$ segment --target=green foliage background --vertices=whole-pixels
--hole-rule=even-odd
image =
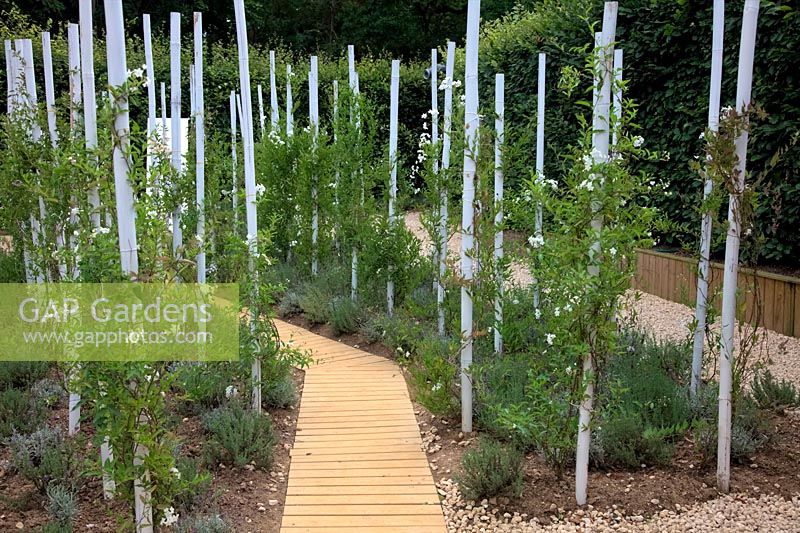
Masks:
[[[669,246],[693,245],[699,233],[698,207],[702,196],[701,180],[688,166],[696,155],[702,155],[703,145],[698,136],[706,126],[710,69],[712,2],[697,0],[631,0],[620,2],[617,39],[624,52],[624,77],[628,82],[625,96],[639,104],[638,120],[647,149],[670,153],[669,160],[643,162],[640,167],[662,180],[672,196],[654,194],[650,200],[675,222],[685,224],[685,231],[661,236],[662,244]],[[756,176],[763,172],[775,155],[786,150],[760,186],[755,228],[764,236],[761,259],[786,262],[800,251],[800,148],[792,142],[800,130],[800,79],[798,75],[796,50],[800,47],[800,12],[795,1],[761,1],[755,57],[753,99],[769,113],[765,120],[754,125],[748,152],[748,171]],[[561,69],[575,61],[574,47],[587,47],[593,42],[592,23],[601,19],[603,2],[596,0],[542,0],[531,10],[518,9],[499,20],[485,25],[481,43],[482,101],[490,101],[494,72],[506,72],[506,116],[511,139],[524,140],[524,128],[535,119],[538,51],[548,53],[545,174],[552,178],[561,173],[566,146],[576,138],[577,122],[573,116],[581,110],[568,106],[557,85]],[[722,94],[722,106],[734,104],[739,41],[743,0],[727,1]],[[521,165],[509,172],[512,183],[530,175]],[[534,143],[530,142],[530,157],[523,167],[533,167]],[[721,253],[724,245],[718,238],[714,252]],[[724,233],[724,227],[715,227],[718,236]],[[589,79],[582,86],[591,87]]]

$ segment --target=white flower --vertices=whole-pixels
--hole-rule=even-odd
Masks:
[[[561,311],[560,307],[556,307],[554,310],[554,316],[559,317],[561,312]]]
[[[79,213],[79,208],[77,207],[72,207],[70,210],[70,216],[73,217],[78,215]]]
[[[297,241],[295,240],[294,240],[289,243],[289,247],[295,247],[297,245]]]
[[[176,478],[177,479],[181,479],[181,474],[179,470],[175,467],[171,467],[170,469],[170,473],[172,473]]]
[[[726,106],[721,109],[721,117],[724,118],[728,116],[729,114],[733,112],[733,108],[730,106]]]
[[[633,138],[633,146],[637,148],[641,147],[644,142],[644,140],[642,136],[637,136]]]
[[[164,526],[168,527],[173,525],[177,523],[179,518],[179,514],[175,512],[174,507],[169,507],[164,510],[164,515],[160,523]]]
[[[226,398],[234,398],[238,396],[238,390],[235,386],[231,385],[228,385],[225,390],[225,394]]]
[[[528,239],[529,244],[534,248],[538,248],[542,246],[544,243],[544,239],[542,235],[537,235],[533,236],[530,236]]]
[[[454,88],[458,88],[462,86],[462,84],[461,80],[455,80],[451,83]]]
[[[262,184],[256,184],[255,188],[256,196],[260,196],[264,194],[266,190],[265,186]]]
[[[518,305],[519,304],[519,300],[517,299],[515,299],[511,302],[515,305]]]
[[[617,251],[615,247],[613,247],[609,249],[609,252],[612,257],[615,257],[617,253]]]
[[[553,179],[546,179],[548,180],[544,180],[544,183],[551,187],[552,190],[557,190],[558,188],[558,183]]]
[[[585,190],[591,191],[590,192],[594,190],[594,183],[588,180],[583,180],[578,186],[578,188],[587,189]]]
[[[584,154],[582,157],[583,164],[585,170],[589,170],[593,167],[594,162],[593,158],[588,154]]]
[[[541,318],[541,312],[539,308],[536,308],[534,312],[534,315],[537,320]]]
[[[705,140],[705,131],[702,131],[699,135],[698,139],[699,138],[701,140]]]
[[[460,103],[463,104],[465,103],[466,96],[463,94],[461,95],[460,96]]]
[[[442,388],[442,384],[439,382],[438,382],[432,386],[431,391],[434,392],[435,392],[441,389]]]
[[[556,335],[552,333],[548,333],[545,337],[546,337],[546,341],[549,346],[552,346],[556,337]]]
[[[564,307],[564,311],[569,312],[573,311],[572,310],[572,305],[570,304],[566,304]]]

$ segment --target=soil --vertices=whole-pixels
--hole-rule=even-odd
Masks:
[[[289,452],[294,441],[298,409],[292,407],[269,411],[278,438],[271,470],[230,468],[220,464],[211,468],[212,479],[210,490],[196,504],[193,512],[219,514],[240,533],[277,532],[280,528],[287,487],[289,463]],[[29,531],[38,529],[49,521],[44,506],[46,499],[37,493],[33,485],[18,474],[9,472],[8,461],[10,454],[8,447],[0,447],[0,531]],[[107,532],[130,530],[125,524],[132,520],[133,510],[129,502],[118,499],[107,501],[102,499],[102,485],[99,479],[90,477],[79,494],[79,511],[74,529]],[[202,447],[205,439],[198,416],[184,418],[177,432],[182,441],[182,452],[189,457],[202,457]],[[62,402],[52,412],[50,423],[55,426],[66,427],[67,415],[67,402]],[[293,377],[299,393],[302,392],[304,372],[295,369]],[[99,451],[88,445],[85,456],[90,458],[99,455]],[[92,429],[84,424],[80,430],[90,436]]]

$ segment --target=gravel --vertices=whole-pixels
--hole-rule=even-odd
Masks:
[[[627,532],[694,532],[743,531],[785,532],[800,531],[800,499],[796,496],[789,500],[773,495],[762,495],[758,498],[750,498],[737,495],[729,495],[687,507],[676,506],[675,510],[665,510],[647,519],[640,515],[628,515],[621,509],[614,506],[607,510],[599,510],[590,505],[583,509],[566,513],[554,509],[548,519],[531,518],[524,514],[504,512],[494,507],[486,499],[481,502],[464,501],[454,480],[444,479],[438,486],[439,493],[443,498],[442,502],[448,531],[461,533],[478,532],[510,532],[521,533],[545,531],[570,532],[604,532],[608,531]]]

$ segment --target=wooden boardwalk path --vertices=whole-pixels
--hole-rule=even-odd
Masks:
[[[275,321],[282,341],[311,352],[316,362],[306,371],[294,446],[292,450],[287,493],[281,529],[285,533],[385,532],[444,533],[446,529],[438,495],[426,456],[421,446],[421,438],[406,384],[398,366],[391,361],[326,338],[281,321]]]

